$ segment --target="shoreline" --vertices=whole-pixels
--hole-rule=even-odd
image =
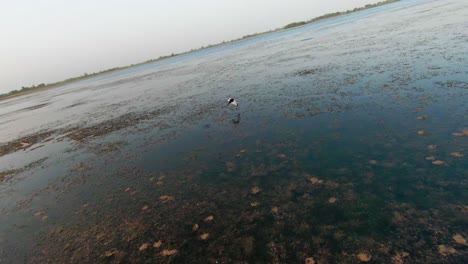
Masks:
[[[206,46],[196,49],[192,49],[188,51],[180,53],[162,56],[156,59],[152,59],[142,62],[125,66],[108,69],[93,73],[71,78],[61,81],[49,84],[42,83],[37,86],[27,87],[21,88],[26,91],[18,90],[14,90],[0,95],[0,101],[6,100],[33,93],[47,90],[94,77],[100,76],[108,73],[126,69],[151,63],[174,57],[180,56],[207,49],[235,43],[246,40],[262,36],[267,34],[285,31],[315,23],[322,22],[331,19],[358,12],[389,4],[401,1],[402,0],[385,0],[373,4],[369,4],[365,6],[357,7],[353,9],[340,12],[330,13],[319,16],[306,21],[298,21],[290,23],[281,28],[263,32],[250,34],[236,39]]]

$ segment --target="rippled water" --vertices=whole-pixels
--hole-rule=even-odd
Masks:
[[[0,141],[4,142],[0,159],[2,181],[0,188],[0,262],[65,263],[109,262],[162,263],[304,263],[309,257],[320,263],[356,263],[369,256],[374,263],[462,263],[468,261],[467,250],[468,203],[467,190],[468,163],[466,157],[468,125],[468,4],[461,1],[437,0],[433,1],[405,1],[285,31],[132,68],[58,88],[0,102]],[[241,107],[224,107],[228,97],[235,97]],[[20,142],[32,145],[22,148]]]

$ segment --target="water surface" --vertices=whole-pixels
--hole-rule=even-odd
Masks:
[[[115,262],[129,263],[304,263],[308,257],[320,263],[358,263],[365,253],[375,263],[462,263],[468,261],[467,247],[462,240],[468,238],[467,158],[468,136],[462,133],[468,128],[468,4],[452,0],[404,1],[293,29],[123,70],[61,87],[0,102],[0,139],[3,143],[0,160],[0,262],[65,263]],[[228,97],[235,97],[240,104],[238,108],[225,108]]]

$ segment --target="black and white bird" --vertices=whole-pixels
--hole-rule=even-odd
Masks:
[[[237,108],[238,104],[235,99],[231,98],[230,99],[229,97],[227,106],[232,105],[236,106]]]

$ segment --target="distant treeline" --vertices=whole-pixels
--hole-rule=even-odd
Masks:
[[[85,73],[81,76],[67,79],[63,81],[52,83],[42,83],[37,85],[33,85],[29,87],[23,87],[19,90],[14,90],[8,93],[0,94],[0,99],[4,99],[13,96],[30,92],[37,90],[49,88],[66,84],[76,81],[92,77],[98,75],[127,68],[138,65],[149,63],[168,58],[192,52],[208,48],[238,41],[281,30],[292,28],[326,19],[359,11],[391,3],[401,1],[399,0],[386,0],[373,4],[369,4],[362,7],[356,8],[342,12],[338,12],[326,14],[312,19],[307,21],[301,21],[288,24],[282,28],[277,29],[264,32],[247,35],[240,38],[229,41],[224,41],[220,43],[216,44],[212,44],[207,46],[203,46],[197,49],[191,49],[190,51],[163,56],[156,59],[151,59],[144,62],[123,67],[118,67],[89,74]]]
[[[27,87],[23,86],[21,89],[8,92],[9,93],[0,94],[0,99],[16,95],[27,93],[36,90],[54,87],[57,86],[63,85],[76,81],[102,74],[107,73],[118,70],[123,69],[130,67],[131,66],[128,66],[124,67],[118,67],[101,71],[99,72],[95,72],[90,74],[86,73],[78,77],[75,77],[67,79],[63,81],[52,83],[42,83],[37,85],[33,85],[29,87]]]
[[[368,4],[362,7],[355,8],[351,10],[349,10],[342,12],[329,13],[312,19],[307,21],[303,21],[291,23],[283,27],[283,29],[287,29],[315,22],[326,19],[355,12],[387,4],[400,1],[401,0],[385,0],[387,1],[383,1],[373,4]]]

